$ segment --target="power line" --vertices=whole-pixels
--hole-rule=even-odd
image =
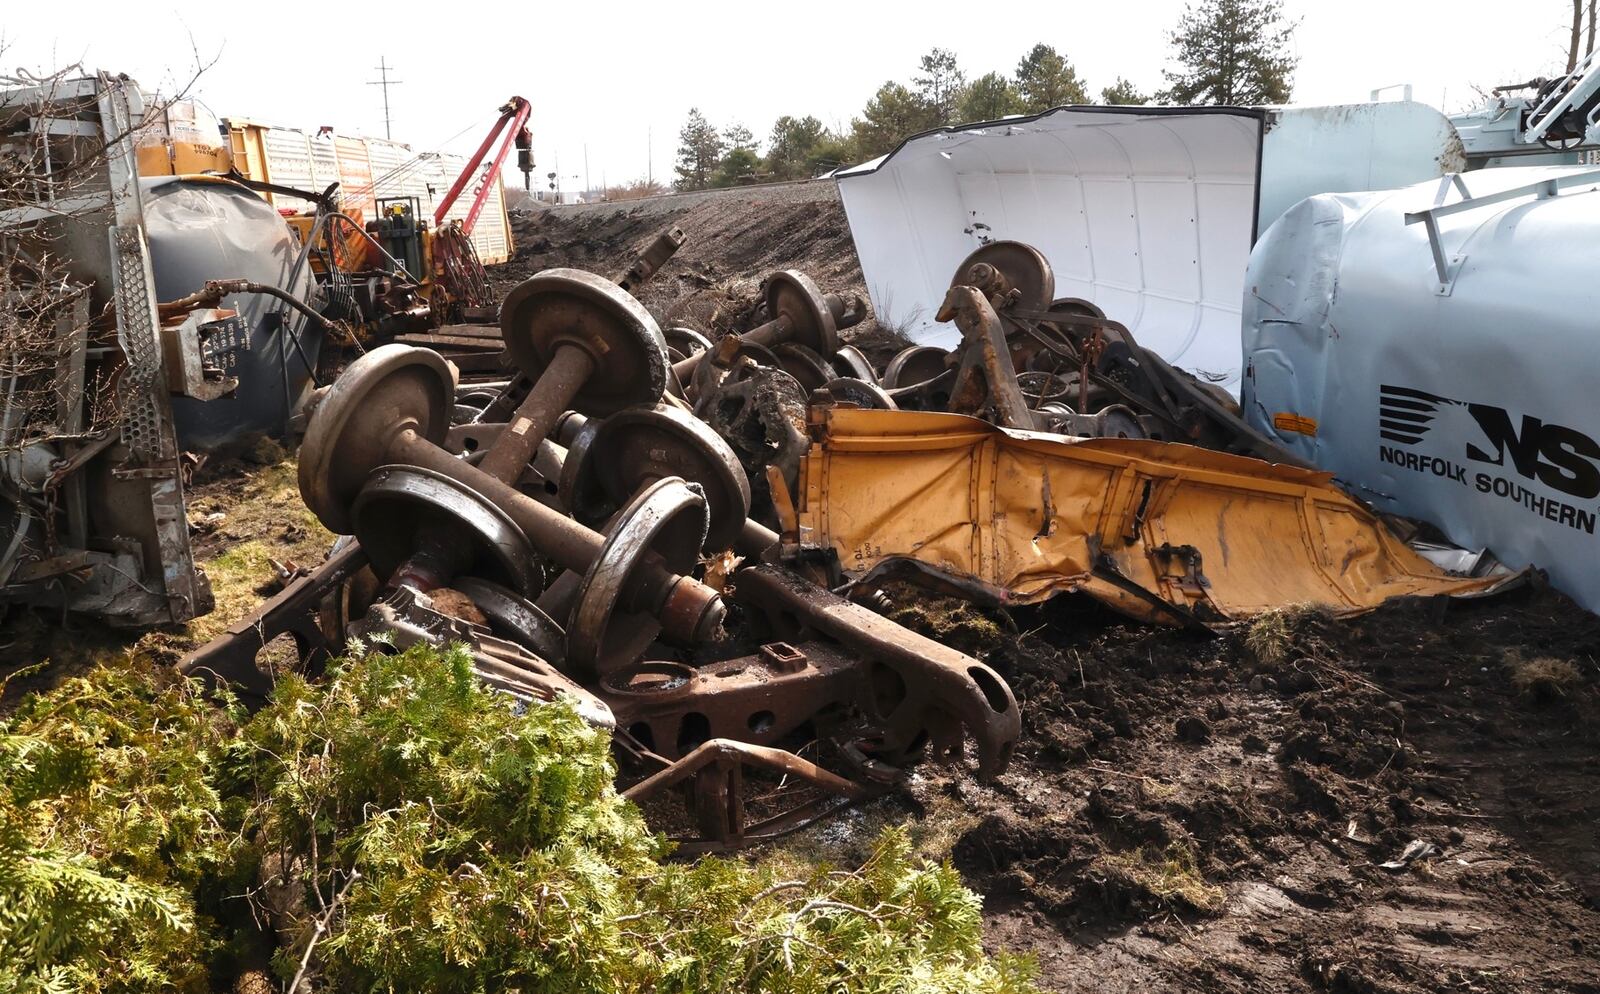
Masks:
[[[388,70],[395,67],[387,67],[385,57],[380,57],[380,67],[374,67],[380,69],[380,81],[368,81],[367,85],[378,85],[382,87],[384,108],[385,131],[386,139],[392,140],[389,98],[388,90],[391,85],[401,85],[403,81],[389,79]]]

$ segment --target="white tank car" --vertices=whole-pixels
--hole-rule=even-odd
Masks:
[[[1592,610],[1600,609],[1600,407],[1595,393],[1600,365],[1600,171],[1578,167],[1533,167],[1471,172],[1394,191],[1310,197],[1289,210],[1258,240],[1247,267],[1243,313],[1243,404],[1249,421],[1306,459],[1333,472],[1352,491],[1380,508],[1432,522],[1457,544],[1487,548],[1509,565],[1531,563],[1547,570],[1554,584]]]

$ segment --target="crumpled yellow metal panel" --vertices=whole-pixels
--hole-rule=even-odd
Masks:
[[[1465,578],[1446,574],[1401,542],[1368,509],[1331,484],[1331,475],[1178,444],[1126,439],[1079,439],[1002,429],[980,420],[952,414],[834,409],[822,413],[824,431],[803,462],[798,520],[803,544],[835,549],[845,569],[858,574],[896,557],[908,557],[967,582],[975,581],[1001,600],[1030,604],[1065,591],[1083,591],[1133,616],[1166,623],[1234,619],[1290,604],[1318,604],[1342,614],[1368,610],[1394,597],[1487,594],[1523,575]]]

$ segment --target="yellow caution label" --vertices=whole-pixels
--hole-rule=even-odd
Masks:
[[[1318,423],[1316,419],[1289,412],[1279,412],[1273,416],[1273,426],[1279,431],[1290,432],[1314,437],[1317,433]]]

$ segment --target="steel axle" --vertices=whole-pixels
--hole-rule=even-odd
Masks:
[[[299,487],[308,506],[330,530],[343,534],[354,533],[353,507],[375,470],[385,466],[415,466],[458,484],[470,496],[493,505],[523,532],[538,551],[560,566],[583,574],[599,559],[607,538],[526,495],[508,483],[450,454],[440,445],[446,433],[452,388],[449,366],[435,352],[391,344],[369,352],[345,371],[313,416],[302,452]],[[650,556],[642,556],[626,576],[619,601],[659,617],[668,636],[681,641],[701,641],[716,632],[726,611],[719,594],[692,578],[668,570]]]
[[[809,347],[822,356],[832,356],[839,346],[838,328],[848,309],[844,300],[836,294],[823,295],[809,277],[795,270],[784,270],[773,274],[767,280],[767,306],[774,317],[739,336],[744,342],[769,348],[787,342],[795,342]],[[706,353],[699,353],[673,363],[672,371],[680,381],[688,381]]]

